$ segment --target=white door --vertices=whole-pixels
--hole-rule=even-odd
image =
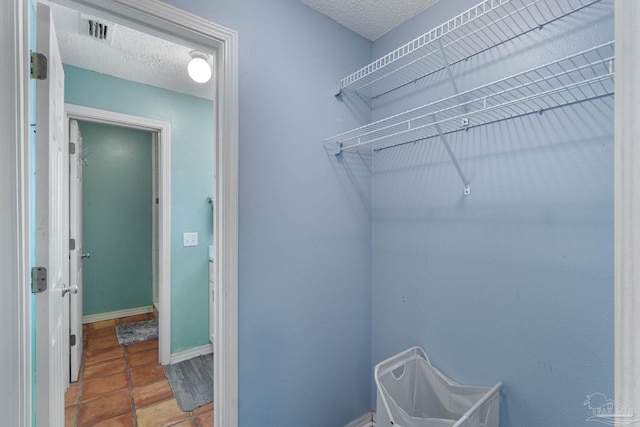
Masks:
[[[36,414],[38,427],[64,425],[64,394],[67,384],[69,360],[68,343],[68,324],[65,328],[64,304],[69,298],[64,296],[63,289],[68,282],[68,217],[68,147],[64,133],[64,76],[50,8],[38,2],[37,15],[37,50],[48,58],[48,77],[44,80],[38,80],[36,85],[37,111],[36,227],[37,265],[47,268],[48,282],[46,291],[37,294],[36,307]]]
[[[75,344],[70,342],[70,354],[71,358],[70,373],[70,381],[75,382],[78,378],[82,354],[82,287],[83,267],[82,210],[82,138],[77,120],[70,120],[69,125],[69,137],[70,145],[74,148],[69,157],[70,165],[69,195],[70,201],[70,238],[74,242],[70,250],[70,288],[76,292],[70,295],[70,335],[75,337]]]

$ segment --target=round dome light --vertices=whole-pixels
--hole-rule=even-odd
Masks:
[[[201,52],[195,51],[190,52],[192,58],[188,64],[187,70],[189,75],[195,82],[200,83],[205,83],[210,80],[212,74],[212,70],[207,60],[208,56]]]

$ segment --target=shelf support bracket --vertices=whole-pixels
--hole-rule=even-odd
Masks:
[[[454,94],[457,95],[460,93],[456,83],[456,81],[450,66],[450,63],[447,56],[443,45],[441,39],[437,39],[438,45],[443,59],[444,67],[446,71],[454,91]],[[470,124],[469,123],[468,118],[463,118],[462,123],[461,121],[461,126],[466,127]],[[467,115],[468,111],[466,103],[463,103],[463,113]]]
[[[343,94],[342,93],[341,82],[339,81],[335,83],[334,96],[336,97],[338,97]]]
[[[447,151],[449,156],[457,171],[464,185],[464,195],[470,195],[471,191],[469,182],[463,172],[444,134],[443,133],[439,124],[435,122],[435,127],[437,131],[441,141]]]
[[[444,47],[440,38],[437,39],[437,40],[440,52],[441,52],[445,69],[452,85],[455,93],[456,95],[459,94],[459,91],[448,60]]]
[[[435,123],[435,126],[441,141],[442,142],[464,185],[464,195],[470,195],[471,191],[469,182],[463,172],[446,138],[440,127],[439,123]],[[437,39],[438,44],[443,60],[444,66],[456,96],[460,93],[456,83],[452,70],[443,45],[441,39]],[[461,124],[464,128],[470,124],[468,118],[463,118]],[[463,111],[466,115],[468,112],[466,104],[463,104]],[[435,116],[433,121],[435,122]]]

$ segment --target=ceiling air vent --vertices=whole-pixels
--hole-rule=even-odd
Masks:
[[[105,42],[111,44],[115,25],[107,21],[95,19],[97,18],[81,15],[80,27],[82,32],[90,38],[99,41]]]
[[[107,24],[94,20],[89,19],[88,22],[88,30],[89,36],[93,37],[100,40],[107,40],[107,36],[110,28]]]

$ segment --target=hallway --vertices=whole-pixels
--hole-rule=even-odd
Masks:
[[[189,412],[181,411],[165,376],[163,367],[158,362],[158,340],[147,341],[123,347],[119,346],[115,330],[118,324],[138,322],[152,318],[154,314],[150,313],[84,325],[83,353],[79,381],[71,384],[65,396],[65,427],[105,426],[132,427],[156,427],[160,426],[199,427],[213,427],[213,402]]]

